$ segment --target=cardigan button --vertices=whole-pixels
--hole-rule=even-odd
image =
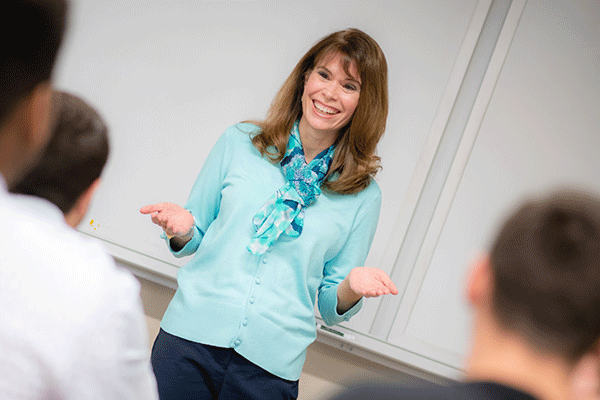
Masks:
[[[258,286],[261,282],[261,279],[260,278],[256,278],[255,282]]]
[[[248,325],[248,321],[249,320],[245,319],[243,321],[243,326],[247,326]]]
[[[250,303],[253,304],[254,304],[255,300],[254,297],[251,297],[249,300]]]
[[[239,340],[235,340],[234,344],[235,346],[239,346],[241,343],[241,341]]]
[[[262,262],[263,264],[267,264],[268,260],[268,258],[264,257],[262,260]]]

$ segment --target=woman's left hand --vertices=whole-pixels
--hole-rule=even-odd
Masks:
[[[376,297],[387,294],[398,295],[398,290],[387,274],[383,271],[377,268],[367,267],[354,267],[351,271],[340,284],[337,291],[338,302],[337,311],[339,315],[343,314],[351,308],[363,297]]]
[[[395,295],[398,294],[398,290],[387,274],[381,269],[369,267],[354,267],[345,279],[348,281],[349,288],[358,296],[365,297],[377,297],[382,295],[391,294]]]

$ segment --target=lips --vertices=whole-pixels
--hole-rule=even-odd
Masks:
[[[319,113],[327,115],[334,115],[339,113],[340,112],[338,109],[327,106],[326,105],[315,100],[313,100],[313,103],[314,107]]]

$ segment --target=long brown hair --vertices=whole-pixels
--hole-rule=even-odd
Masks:
[[[387,63],[383,52],[377,43],[367,34],[357,29],[348,29],[330,34],[314,45],[300,60],[277,94],[264,120],[255,122],[261,129],[260,133],[253,137],[252,142],[264,157],[265,153],[273,162],[280,162],[284,157],[291,129],[295,121],[302,116],[302,96],[304,88],[305,78],[324,57],[335,54],[341,54],[344,60],[343,67],[347,74],[351,63],[355,64],[361,79],[361,89],[357,107],[349,123],[341,129],[336,140],[336,150],[332,164],[322,186],[340,194],[358,193],[369,185],[370,179],[380,168],[380,158],[375,154],[377,145],[385,130],[388,108]]]

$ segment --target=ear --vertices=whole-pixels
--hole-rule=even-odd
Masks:
[[[100,178],[97,178],[81,195],[77,200],[75,204],[71,210],[65,215],[65,219],[68,225],[75,228],[79,225],[87,213],[90,204],[99,186],[100,182]]]
[[[492,288],[492,283],[491,262],[488,254],[484,253],[474,259],[471,265],[466,288],[466,294],[467,300],[471,306],[475,307],[481,304],[491,296]]]
[[[598,342],[591,349],[579,359],[573,368],[570,381],[571,391],[570,399],[597,399],[600,382],[599,378],[600,364],[600,354],[598,351]]]

